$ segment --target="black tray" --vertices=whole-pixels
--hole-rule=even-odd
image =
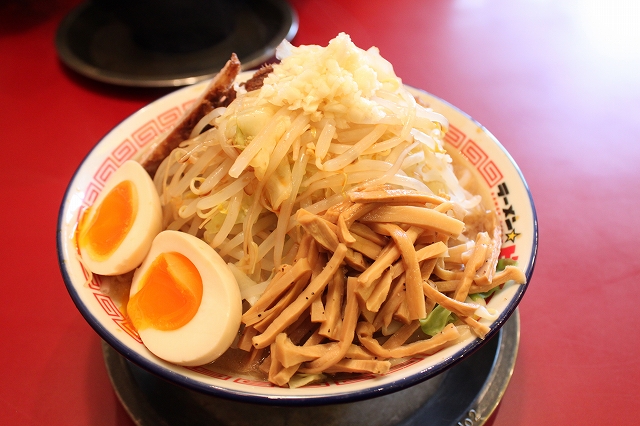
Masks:
[[[169,53],[148,48],[135,40],[130,27],[112,11],[98,2],[87,1],[70,12],[61,22],[56,35],[56,48],[63,63],[76,72],[92,79],[111,84],[141,87],[174,87],[192,84],[213,77],[224,65],[232,53],[236,53],[243,64],[243,69],[252,69],[273,57],[276,48],[284,39],[291,40],[297,32],[298,22],[296,13],[285,0],[245,0],[238,3],[233,17],[210,17],[213,26],[217,19],[232,19],[236,21],[230,33],[223,39],[194,51]]]

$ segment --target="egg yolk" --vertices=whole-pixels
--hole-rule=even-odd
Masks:
[[[141,281],[139,290],[129,301],[127,307],[128,314],[135,328],[139,330],[151,327],[160,330],[175,330],[187,324],[194,317],[198,310],[202,299],[203,286],[201,277],[195,265],[185,256],[176,252],[166,252],[159,255],[151,264]]]
[[[89,255],[95,260],[103,260],[109,257],[120,245],[130,230],[135,220],[137,210],[137,192],[133,182],[126,180],[116,185],[105,197],[96,210],[91,222],[86,228],[82,229],[79,238],[80,246],[86,248]]]

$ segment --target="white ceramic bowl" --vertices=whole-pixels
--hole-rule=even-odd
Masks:
[[[102,338],[129,360],[154,374],[179,385],[208,394],[247,402],[284,405],[314,405],[361,400],[400,390],[439,374],[469,355],[483,344],[483,339],[472,338],[430,356],[415,356],[383,375],[362,374],[346,380],[332,381],[296,389],[282,388],[263,381],[220,373],[206,367],[186,368],[162,361],[147,350],[110,295],[101,290],[99,277],[86,285],[87,276],[77,258],[74,233],[79,216],[96,198],[110,174],[124,162],[143,150],[154,138],[174,123],[205,87],[205,82],[173,92],[141,109],[118,125],[97,144],[80,165],[68,187],[59,214],[57,242],[60,268],[69,293],[82,315]],[[516,259],[530,283],[536,257],[538,234],[534,204],[524,178],[510,155],[491,133],[458,109],[427,93],[410,89],[449,119],[450,129],[445,139],[448,151],[457,151],[464,155],[486,188],[502,223],[505,236],[501,256]],[[500,316],[490,326],[491,330],[485,341],[495,334],[514,311],[529,284],[506,286],[491,299],[490,306],[498,310]]]

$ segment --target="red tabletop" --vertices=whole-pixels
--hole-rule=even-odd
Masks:
[[[490,423],[495,425],[635,424],[640,385],[638,294],[634,289],[640,277],[640,259],[636,250],[640,233],[640,35],[640,8],[635,1],[467,0],[432,1],[420,0],[291,0],[301,24],[293,44],[324,44],[343,30],[361,47],[377,46],[404,82],[426,90],[456,105],[488,128],[511,153],[527,179],[537,208],[540,228],[539,254],[533,279],[520,307],[521,341],[515,371],[506,393]],[[60,276],[55,244],[58,209],[70,177],[93,145],[118,122],[169,90],[127,89],[96,83],[67,70],[58,59],[54,46],[54,34],[63,16],[77,4],[77,0],[8,0],[0,3],[0,150],[2,193],[0,258],[2,262],[0,326],[0,424],[132,425],[113,392],[102,360],[100,339],[75,308]]]

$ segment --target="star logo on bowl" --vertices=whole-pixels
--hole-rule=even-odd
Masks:
[[[507,234],[506,233],[507,240],[504,242],[506,242],[510,241],[515,242],[516,237],[517,237],[522,234],[518,233],[516,233],[515,230],[510,230],[512,231]]]

